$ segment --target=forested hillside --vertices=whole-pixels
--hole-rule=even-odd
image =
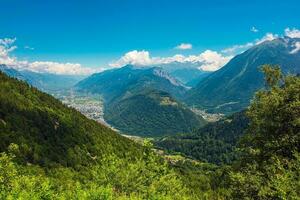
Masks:
[[[106,199],[126,198],[131,199],[158,199],[165,198],[170,199],[170,195],[176,199],[180,199],[189,193],[176,173],[168,167],[164,161],[153,153],[148,144],[143,147],[92,120],[88,119],[73,109],[67,107],[52,97],[23,82],[8,77],[0,72],[0,194],[0,199]]]
[[[104,99],[105,104],[104,115],[104,119],[112,126],[125,134],[152,137],[170,134],[183,133],[189,133],[194,129],[205,125],[205,120],[200,116],[198,116],[178,100],[183,97],[187,89],[177,80],[160,68],[156,67],[140,67],[129,65],[116,69],[108,70],[91,76],[76,84],[76,91],[100,94]]]
[[[230,165],[216,165],[168,155],[159,156],[153,151],[150,141],[145,141],[143,146],[134,143],[118,135],[109,129],[87,119],[75,110],[66,107],[53,98],[24,83],[0,73],[0,134],[1,140],[0,169],[0,199],[164,199],[168,200],[179,199],[256,199],[260,200],[271,199],[299,199],[300,143],[300,77],[291,75],[283,76],[279,68],[268,66],[264,66],[266,89],[258,92],[246,113],[249,124],[245,134],[239,142],[238,149],[240,156]],[[229,123],[228,130],[237,125],[244,115],[241,113],[220,121],[218,126],[212,125],[207,125],[207,134],[214,126],[226,131],[225,124]],[[216,130],[212,138],[229,140],[238,133],[230,131],[224,135]],[[240,128],[243,129],[243,119]]]
[[[106,107],[104,116],[107,122],[124,133],[127,134],[150,137],[166,135],[172,135],[178,133],[188,133],[197,128],[203,126],[206,122],[202,117],[198,116],[181,103],[177,101],[166,92],[154,90],[147,90],[140,92],[132,92],[128,91],[126,95],[123,96]]]
[[[281,65],[282,72],[285,74],[296,74],[300,73],[300,51],[296,51],[295,53],[291,53],[300,40],[299,38],[283,37],[285,38],[276,38],[276,39],[257,44],[241,54],[234,57],[223,67],[201,80],[196,87],[189,91],[186,97],[186,102],[191,105],[213,112],[230,114],[245,109],[250,103],[250,101],[257,90],[264,87],[264,80],[263,73],[261,73],[260,67],[265,64]]]
[[[92,157],[97,157],[100,159],[102,155],[114,153],[120,156],[126,152],[135,156],[139,153],[139,149],[136,144],[122,137],[108,128],[86,118],[76,110],[64,106],[61,102],[46,94],[41,92],[25,83],[9,78],[1,73],[0,78],[0,150],[4,152],[11,143],[18,144],[21,152],[26,161],[47,166],[53,164],[57,163],[64,166],[69,166],[84,165],[92,161]]]

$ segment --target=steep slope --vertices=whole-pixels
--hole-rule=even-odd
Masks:
[[[0,65],[0,70],[9,76],[12,77],[25,81],[31,85],[38,88],[39,89],[47,92],[51,92],[59,90],[67,89],[72,87],[77,83],[84,78],[84,76],[74,75],[61,75],[45,73],[38,73],[26,70],[24,70],[20,71],[5,65]]]
[[[191,105],[194,105],[202,109],[206,109],[211,112],[216,112],[231,113],[242,109],[249,105],[249,102],[255,91],[264,86],[264,80],[263,75],[260,71],[260,66],[266,64],[273,64],[280,65],[282,70],[285,74],[290,73],[300,73],[300,52],[295,51],[295,44],[300,41],[299,39],[286,38],[279,38],[272,41],[267,41],[255,46],[243,53],[235,57],[227,64],[224,67],[205,78],[193,89],[189,91],[186,98],[186,102]]]
[[[41,92],[25,83],[19,81],[8,77],[0,72],[0,152],[6,151],[9,145],[12,143],[18,144],[20,148],[19,152],[26,162],[39,164],[45,166],[59,165],[76,167],[93,163],[104,156],[114,154],[126,158],[125,154],[129,156],[139,155],[140,147],[132,142],[116,133],[110,129],[92,120],[88,119],[74,109],[69,108],[49,95]]]
[[[151,145],[147,143],[142,146],[93,121],[88,119],[73,109],[67,107],[57,100],[50,96],[37,90],[26,83],[9,77],[0,72],[0,186],[0,199],[96,199],[183,199],[194,199],[178,174],[159,156],[151,149]]]
[[[241,113],[236,113],[219,121],[212,123],[208,124],[201,128],[194,131],[190,134],[179,135],[164,137],[156,141],[155,144],[159,147],[170,152],[179,152],[198,160],[206,161],[218,164],[225,163],[229,163],[233,160],[237,158],[237,156],[234,150],[239,140],[244,133],[248,125],[248,120],[244,112],[239,112]]]
[[[191,132],[192,130],[205,124],[205,122],[203,118],[195,114],[189,109],[171,97],[168,93],[155,90],[148,90],[141,92],[128,92],[121,98],[106,107],[104,117],[108,123],[126,134],[129,134],[143,136],[157,136]]]
[[[142,91],[149,88],[169,92],[173,97],[181,98],[187,89],[179,82],[164,71],[159,68],[141,68],[135,67],[131,65],[126,66],[118,69],[108,70],[101,73],[95,74],[83,80],[76,85],[77,90],[95,93],[102,94],[106,102],[109,102],[116,98],[122,96],[125,92],[129,90]]]

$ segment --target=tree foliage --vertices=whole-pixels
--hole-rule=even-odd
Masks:
[[[250,124],[245,138],[243,139],[241,149],[243,156],[239,163],[230,174],[233,192],[233,196],[238,199],[299,199],[300,195],[300,183],[299,176],[300,161],[299,157],[300,143],[300,77],[291,75],[283,76],[278,67],[274,67],[266,65],[262,68],[265,73],[267,90],[262,90],[257,93],[247,113],[250,120]]]

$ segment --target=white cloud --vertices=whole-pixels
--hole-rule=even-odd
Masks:
[[[34,50],[34,48],[26,45],[25,47],[24,45],[24,49],[33,50]]]
[[[296,42],[294,45],[295,48],[289,53],[294,54],[300,51],[300,42]]]
[[[188,43],[181,43],[181,44],[175,47],[175,49],[184,50],[192,49],[192,44]]]
[[[7,47],[13,44],[16,40],[16,38],[2,38],[4,39],[0,39],[0,45]]]
[[[169,57],[151,57],[149,52],[144,50],[140,51],[134,50],[127,53],[118,60],[110,64],[111,67],[121,67],[127,64],[130,64],[142,66],[165,64],[176,62],[185,63],[183,62],[199,63],[199,68],[208,71],[213,71],[217,70],[223,66],[235,55],[241,53],[246,50],[254,46],[262,43],[266,41],[271,41],[278,38],[283,36],[272,33],[266,33],[262,38],[256,39],[254,41],[243,44],[235,45],[225,49],[221,50],[221,54],[215,51],[207,50],[198,55],[190,55],[186,56],[179,54]],[[294,28],[292,30],[288,28],[285,31],[285,35],[293,38],[300,37],[300,31]],[[292,50],[291,53],[297,53],[300,49],[300,44],[298,41],[295,45],[295,49]],[[184,43],[177,46],[176,48],[179,49],[185,45],[189,45]],[[258,31],[255,27],[251,27],[253,32],[257,32]]]
[[[215,71],[219,69],[225,65],[232,57],[233,56],[228,56],[224,57],[224,56],[214,51],[207,50],[198,56],[199,60],[203,63],[202,64],[199,68],[205,71]]]
[[[84,67],[77,63],[71,63],[45,62],[37,61],[33,62],[29,62],[25,60],[21,61],[17,59],[17,58],[10,55],[10,53],[16,49],[18,47],[13,45],[16,40],[16,38],[6,38],[4,39],[0,39],[0,64],[4,64],[13,68],[20,70],[28,70],[40,73],[66,74],[71,75],[86,75],[94,73],[99,71],[102,69],[96,69]]]
[[[287,36],[291,38],[300,38],[300,30],[296,29],[297,28],[289,29],[291,28],[286,28],[285,31],[285,36]]]
[[[223,50],[222,49],[222,53],[231,54],[237,54],[235,53],[243,51],[253,46],[254,44],[251,42],[248,43],[240,45],[235,45],[231,47],[227,48]]]
[[[259,31],[256,27],[253,26],[250,30],[250,31],[255,33]]]
[[[255,43],[256,45],[262,43],[266,41],[271,41],[279,37],[278,34],[268,33],[260,39],[255,40]]]
[[[149,52],[144,50],[140,51],[134,50],[127,53],[118,60],[117,61],[110,64],[111,67],[121,67],[127,64],[129,64],[141,66],[149,66],[153,65],[166,64],[174,62],[178,62],[183,63],[188,62],[195,63],[199,63],[199,68],[206,71],[214,71],[218,69],[227,63],[232,57],[233,56],[224,56],[221,54],[215,51],[207,50],[198,55],[192,55],[186,56],[179,54],[169,57],[151,57]]]
[[[28,70],[40,73],[48,73],[59,74],[78,75],[86,75],[91,74],[96,72],[96,70],[94,69],[83,67],[80,64],[76,63],[68,63],[48,62],[43,62],[37,61],[35,62],[29,63],[27,67],[25,68]]]
[[[138,65],[150,65],[152,64],[152,60],[151,59],[148,51],[143,51],[145,50],[140,51],[134,50],[127,53],[123,56],[117,61],[113,63],[110,64],[110,66],[115,67],[119,67],[123,66],[127,64]]]
[[[16,62],[16,58],[9,56],[9,53],[16,49],[17,47],[12,45],[16,39],[4,38],[6,39],[0,39],[0,64],[12,65],[13,64]]]
[[[5,48],[2,46],[0,46],[0,64],[11,65],[15,63],[16,62],[15,58],[9,56],[8,53],[9,55],[9,50]]]
[[[231,47],[224,49],[220,53],[212,50],[207,50],[197,55],[187,55],[177,54],[173,56],[165,57],[151,57],[149,52],[144,50],[141,51],[135,50],[128,52],[115,62],[109,63],[110,67],[121,67],[127,64],[130,64],[140,66],[147,66],[165,64],[175,62],[184,63],[189,62],[198,65],[200,69],[207,71],[214,71],[219,69],[223,66],[235,55],[244,51],[253,46],[261,43],[265,41],[270,41],[279,37],[279,34],[267,33],[262,38],[243,44],[235,45]],[[14,44],[17,38],[5,38],[0,40],[0,64],[5,64],[21,70],[29,70],[42,73],[44,72],[58,74],[70,74],[74,75],[95,73],[104,70],[99,68],[97,69],[84,67],[77,63],[62,63],[46,61],[34,61],[36,62],[21,61],[9,54],[17,48]],[[292,29],[286,28],[283,35],[294,38],[300,37],[300,31],[294,28]],[[183,43],[174,48],[179,49],[192,49],[192,44]],[[292,54],[300,51],[300,43],[298,42],[294,44],[294,48],[290,53]],[[255,32],[259,31],[254,27],[252,27],[251,31]],[[33,49],[32,47],[24,46],[25,49]]]

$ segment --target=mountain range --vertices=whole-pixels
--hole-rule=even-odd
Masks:
[[[23,80],[44,91],[50,92],[71,88],[80,93],[91,94],[89,93],[100,94],[104,100],[104,118],[116,128],[125,133],[146,136],[158,136],[175,133],[190,132],[194,129],[203,126],[206,122],[202,117],[192,112],[189,107],[203,110],[209,113],[222,113],[229,114],[243,110],[248,106],[255,92],[264,87],[264,79],[260,67],[265,64],[272,64],[279,65],[285,74],[300,74],[300,52],[295,48],[300,39],[285,37],[261,43],[236,56],[220,69],[214,72],[207,72],[200,70],[197,63],[181,63],[177,62],[155,66],[139,66],[127,65],[123,67],[109,70],[94,74],[84,79],[80,76],[59,75],[17,70],[0,64],[0,70],[13,77]]]
[[[241,54],[236,56],[223,67],[203,79],[192,89],[188,92],[185,98],[185,102],[192,106],[212,112],[231,113],[241,110],[248,106],[252,97],[256,91],[264,87],[264,80],[263,75],[260,70],[260,67],[265,64],[279,65],[284,74],[300,74],[300,51],[296,51],[296,45],[300,40],[299,38],[293,38],[285,37],[283,38],[278,38],[271,41],[266,41],[253,47]]]
[[[276,199],[279,193],[288,199],[297,199],[299,195],[298,185],[299,181],[299,111],[299,92],[300,81],[298,76],[281,77],[282,85],[275,83],[268,92],[263,90],[247,112],[249,118],[245,117],[244,113],[238,113],[217,122],[209,124],[191,133],[164,137],[155,143],[166,151],[154,149],[149,140],[144,140],[143,145],[126,138],[93,120],[88,119],[76,110],[68,107],[58,100],[20,80],[11,78],[0,72],[0,176],[1,186],[0,198],[51,199],[125,199],[202,199],[204,194],[208,199],[256,199],[263,194],[263,199]],[[278,69],[269,68],[267,77],[278,78]],[[167,105],[176,104],[167,94],[160,104]],[[241,146],[237,152],[236,145],[240,140]],[[244,138],[239,140],[244,134],[244,129],[248,129]],[[208,164],[206,161],[222,165]],[[177,155],[169,154],[176,151]],[[159,98],[165,94],[158,94]]]
[[[137,92],[145,90],[150,88],[168,92],[173,96],[177,98],[182,98],[187,90],[187,88],[180,82],[165,71],[160,68],[154,67],[138,67],[131,65],[127,65],[120,68],[109,70],[99,73],[94,74],[87,78],[79,82],[75,87],[79,91],[102,94],[105,101],[109,102],[129,91],[133,91]]]
[[[105,102],[104,119],[110,124],[124,133],[128,134],[148,136],[153,136],[178,133],[179,132],[190,132],[191,130],[204,124],[205,120],[200,116],[198,116],[177,100],[182,98],[188,89],[179,81],[164,70],[157,67],[139,67],[128,65],[121,68],[102,72],[91,76],[78,83],[76,86],[77,91],[84,92],[101,94]]]
[[[197,85],[200,81],[211,73],[213,73],[209,71],[205,71],[199,68],[201,65],[201,63],[183,62],[184,63],[178,62],[170,62],[172,63],[157,65],[161,68],[167,72],[172,76],[184,84],[189,87],[193,87]]]

